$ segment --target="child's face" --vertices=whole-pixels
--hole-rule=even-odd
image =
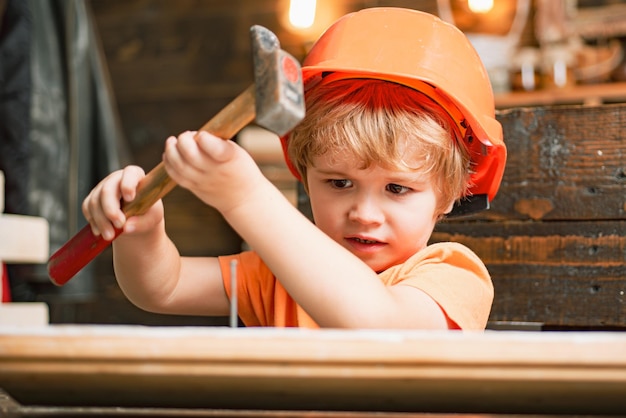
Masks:
[[[313,157],[313,166],[307,169],[308,188],[313,215],[316,225],[328,235],[362,260],[376,272],[381,272],[394,265],[402,263],[412,255],[426,246],[438,218],[436,211],[437,203],[437,195],[428,176],[386,169],[379,166],[374,166],[360,170],[350,157],[329,159],[324,156]]]

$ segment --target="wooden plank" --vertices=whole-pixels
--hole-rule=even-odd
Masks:
[[[470,222],[446,221],[436,225],[432,241],[454,241],[463,243],[477,252],[483,261],[490,265],[508,265],[524,263],[549,266],[561,266],[568,268],[587,266],[617,267],[622,266],[626,269],[625,259],[626,253],[626,221],[530,222]]]
[[[40,302],[12,302],[10,303],[4,303],[0,304],[0,326],[34,327],[43,326],[47,326],[49,323],[49,312],[47,304]]]
[[[48,222],[45,218],[20,215],[6,214],[3,213],[4,208],[5,182],[4,173],[0,170],[0,266],[2,262],[16,263],[19,262],[42,262],[47,260],[49,253],[49,229]]]
[[[615,273],[594,269],[586,270],[577,276],[565,280],[551,275],[552,269],[539,269],[524,264],[517,266],[518,274],[511,274],[508,270],[506,275],[501,274],[502,269],[496,268],[492,269],[494,275],[503,276],[493,280],[497,296],[494,300],[490,321],[534,321],[543,320],[543,329],[626,329],[624,318],[626,312],[624,301],[625,300],[623,283],[617,283],[611,276]]]
[[[560,220],[579,220],[626,219],[626,169],[625,162],[626,138],[623,127],[626,122],[626,104],[591,107],[571,106],[514,109],[502,112],[497,116],[503,125],[508,152],[508,158],[502,184],[498,194],[492,203],[492,209],[480,215],[479,219]]]
[[[0,336],[0,385],[7,393],[23,405],[218,408],[232,409],[378,411],[482,413],[626,413],[626,333],[613,333],[488,331],[484,333],[341,330],[190,328],[179,328],[50,326],[42,329],[2,329]]]
[[[515,418],[529,418],[529,415],[471,414],[447,414],[433,413],[387,412],[383,414],[376,411],[329,411],[307,410],[258,410],[224,409],[178,408],[139,408],[117,407],[74,407],[52,406],[22,406],[0,389],[0,414],[7,417],[24,418],[60,417],[64,418],[73,417],[122,417],[126,418],[139,417],[182,418],[186,417],[257,418],[294,418],[298,417],[307,418],[388,418],[496,418],[500,417]],[[530,418],[542,418],[535,415]],[[590,415],[585,418],[594,418]]]
[[[8,263],[14,263],[43,262],[47,260],[49,253],[49,239],[48,224],[47,220],[43,218],[20,215],[4,214],[0,214],[0,259]]]

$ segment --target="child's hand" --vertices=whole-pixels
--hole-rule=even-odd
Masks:
[[[176,183],[192,192],[205,203],[217,209],[223,213],[250,199],[259,188],[260,182],[265,179],[251,156],[242,148],[232,141],[227,141],[205,132],[191,132],[187,131],[177,137],[171,137],[167,139],[163,160],[167,171],[170,176]]]
[[[163,206],[160,200],[143,215],[127,219],[122,209],[122,201],[129,202],[135,198],[138,184],[145,176],[143,169],[137,166],[129,166],[123,169],[113,172],[96,185],[83,202],[82,207],[83,214],[91,226],[94,235],[100,235],[107,240],[113,240],[115,236],[115,229],[122,229],[126,233],[140,233],[153,229],[163,218]]]

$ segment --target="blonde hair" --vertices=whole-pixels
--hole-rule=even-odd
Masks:
[[[305,188],[307,183],[307,167],[312,166],[312,158],[321,155],[353,155],[359,167],[365,169],[375,164],[385,168],[403,171],[418,171],[429,175],[438,195],[438,209],[442,215],[451,203],[466,195],[469,186],[470,160],[468,149],[457,139],[458,133],[445,110],[423,94],[411,88],[391,82],[371,79],[343,79],[316,86],[306,94],[307,112],[305,118],[290,135],[287,146],[288,157],[300,175]]]

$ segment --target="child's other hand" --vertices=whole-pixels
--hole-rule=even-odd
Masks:
[[[126,233],[140,233],[153,229],[163,218],[163,206],[160,200],[142,216],[135,216],[127,219],[122,209],[122,201],[129,202],[136,198],[138,184],[145,176],[144,170],[137,166],[127,166],[126,168],[113,172],[96,185],[83,202],[82,207],[83,214],[91,226],[94,235],[100,235],[107,240],[113,240],[115,236],[115,229],[122,229]]]
[[[206,132],[194,132],[188,131],[176,137],[168,137],[163,158],[167,172],[176,183],[189,190],[207,204],[219,210],[223,213],[246,201],[258,189],[259,181],[264,178],[255,162],[247,152],[233,141],[221,139]]]

